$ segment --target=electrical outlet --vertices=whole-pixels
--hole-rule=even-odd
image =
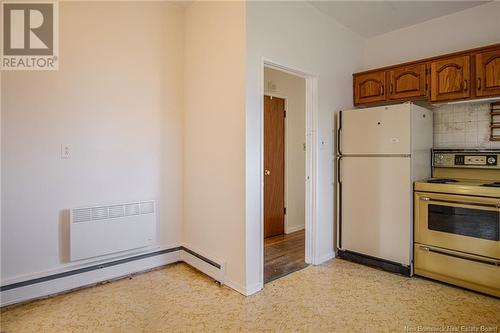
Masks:
[[[67,144],[61,144],[61,159],[69,159],[73,156],[72,155],[71,145]]]

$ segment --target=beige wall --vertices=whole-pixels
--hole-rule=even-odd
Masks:
[[[182,214],[182,124],[183,36],[182,7],[164,2],[60,2],[60,71],[2,72],[2,240],[2,280],[67,268],[64,258],[61,211],[76,206],[153,199],[157,200],[157,241],[160,248],[180,245]],[[72,145],[73,157],[66,160],[60,159],[60,147],[62,143]]]
[[[364,41],[363,64],[363,69],[368,69],[449,53],[500,42],[500,2],[496,1],[438,18],[371,38]]]
[[[157,200],[158,220],[158,244],[162,249],[184,244],[210,258],[226,262],[226,282],[241,291],[245,285],[244,234],[245,132],[245,4],[241,2],[203,2],[182,6],[166,2],[62,2],[60,6],[60,70],[53,72],[4,72],[2,78],[2,280],[15,280],[73,268],[74,264],[65,262],[66,251],[60,212],[71,207],[149,199]],[[60,158],[60,144],[71,144],[73,157],[67,161]]]
[[[244,235],[245,209],[245,99],[245,2],[195,2],[186,8],[185,21],[184,142],[184,243],[190,248],[210,258],[226,262],[226,283],[239,290],[245,285],[244,275],[245,269],[244,251],[245,245]]]
[[[286,158],[285,187],[286,223],[284,232],[288,233],[304,229],[305,225],[305,207],[306,155],[304,147],[306,143],[306,119],[305,108],[306,104],[305,97],[305,79],[300,77],[288,74],[284,72],[265,67],[264,77],[265,93],[281,97],[286,98],[286,105],[285,154]]]

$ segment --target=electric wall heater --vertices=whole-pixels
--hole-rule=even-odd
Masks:
[[[70,260],[73,261],[96,257],[149,246],[154,244],[156,240],[156,210],[154,201],[132,202],[131,203],[70,209]]]

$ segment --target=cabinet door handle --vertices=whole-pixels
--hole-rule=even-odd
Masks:
[[[477,81],[477,89],[480,90],[481,90],[481,78],[478,78]]]
[[[380,90],[380,95],[384,95],[384,87],[382,84]]]
[[[390,86],[390,93],[393,94],[393,83],[391,83]]]
[[[464,80],[464,84],[463,91],[467,91],[468,89],[468,81],[466,80]]]

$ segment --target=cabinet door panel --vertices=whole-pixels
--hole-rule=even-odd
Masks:
[[[415,65],[406,67],[396,68],[388,72],[389,90],[389,99],[394,100],[411,98],[425,96],[426,94],[426,85],[425,64]]]
[[[354,105],[360,104],[378,102],[385,100],[385,74],[384,70],[379,72],[358,75],[354,76]]]
[[[500,49],[488,52],[480,53],[476,55],[476,96],[489,96],[500,95]]]
[[[431,101],[441,101],[466,98],[470,97],[470,56],[462,56],[435,61],[431,63]]]

